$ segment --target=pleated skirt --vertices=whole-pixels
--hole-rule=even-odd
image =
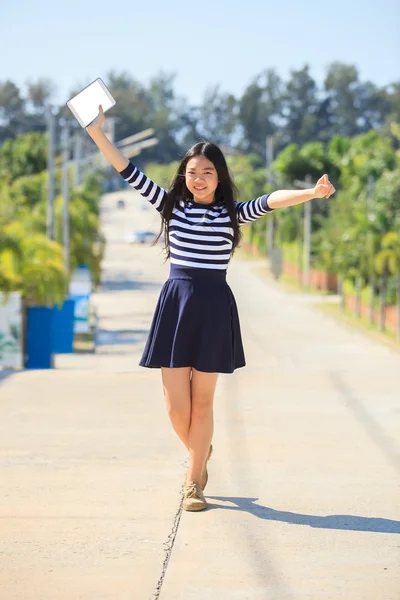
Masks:
[[[231,373],[236,369],[245,366],[245,360],[238,312],[236,302],[232,292],[226,281],[226,271],[207,269],[182,267],[171,264],[169,279],[163,285],[156,307],[147,341],[139,364],[144,367],[152,368],[171,367],[191,367],[204,372]]]

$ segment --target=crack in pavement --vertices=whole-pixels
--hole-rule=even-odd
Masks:
[[[180,501],[177,512],[175,514],[171,531],[168,536],[167,541],[163,543],[164,548],[165,556],[162,567],[161,573],[154,592],[150,600],[159,600],[164,580],[172,552],[175,541],[177,535],[181,517],[182,513],[183,499],[183,485],[181,491],[181,496]]]

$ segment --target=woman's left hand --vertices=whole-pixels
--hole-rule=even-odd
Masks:
[[[330,182],[327,174],[324,174],[318,181],[314,189],[314,193],[313,198],[328,198],[336,192],[335,188]]]

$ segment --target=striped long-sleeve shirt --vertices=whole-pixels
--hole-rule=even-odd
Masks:
[[[233,241],[233,229],[227,209],[222,203],[201,204],[191,200],[180,200],[174,208],[169,224],[170,259],[172,264],[189,267],[226,270],[232,253]],[[120,174],[129,185],[136,190],[154,206],[161,213],[168,193],[155,183],[130,162],[128,166]],[[253,200],[235,203],[236,211],[239,225],[251,222],[274,210],[268,207],[268,194]]]

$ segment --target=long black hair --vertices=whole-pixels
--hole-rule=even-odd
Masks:
[[[238,222],[235,206],[235,202],[238,195],[237,189],[232,179],[224,156],[220,148],[211,142],[201,141],[190,148],[186,153],[179,166],[172,182],[169,188],[167,197],[165,201],[161,215],[162,219],[161,229],[155,241],[155,244],[164,233],[164,248],[166,252],[167,260],[170,256],[169,234],[169,224],[174,208],[180,200],[188,200],[193,199],[193,195],[186,186],[185,175],[186,167],[189,160],[197,156],[204,156],[211,161],[216,169],[219,182],[215,192],[215,203],[222,204],[226,207],[230,219],[233,230],[233,251],[239,244],[241,237],[241,233]]]

